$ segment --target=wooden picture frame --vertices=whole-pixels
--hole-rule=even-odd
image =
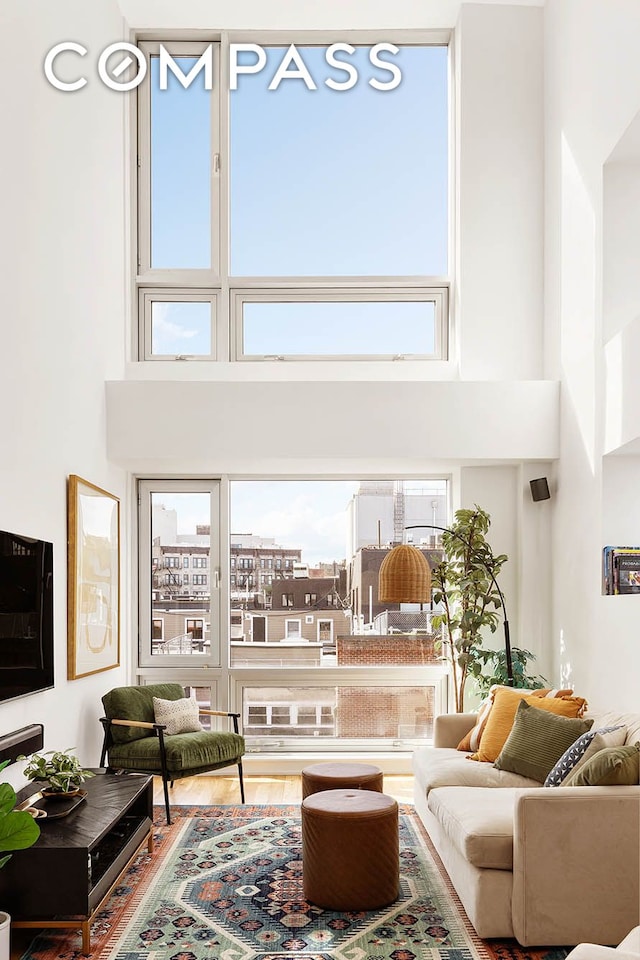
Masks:
[[[118,667],[120,663],[120,501],[118,497],[75,475],[70,475],[68,481],[68,679],[73,680]]]

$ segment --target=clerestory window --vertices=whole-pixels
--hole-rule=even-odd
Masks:
[[[140,42],[149,63],[147,77],[138,89],[138,249],[136,287],[138,304],[139,360],[238,361],[447,359],[449,338],[450,74],[448,36],[414,33],[406,37],[333,39],[329,37],[237,40]]]

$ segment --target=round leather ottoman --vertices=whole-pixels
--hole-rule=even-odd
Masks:
[[[340,789],[314,793],[302,801],[302,851],[304,896],[309,902],[330,910],[349,911],[371,910],[393,903],[399,896],[399,839],[397,802],[385,794],[368,790]]]
[[[353,763],[327,762],[306,767],[302,771],[302,795],[303,799],[317,792],[336,789],[361,789],[383,792],[383,775],[380,769],[373,765],[361,763]]]

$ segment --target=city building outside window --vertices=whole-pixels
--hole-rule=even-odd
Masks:
[[[200,669],[206,665],[211,692],[201,695],[241,713],[254,751],[269,752],[317,748],[317,738],[330,739],[333,749],[407,750],[431,735],[434,714],[446,708],[446,671],[434,650],[429,611],[416,605],[380,605],[377,595],[378,568],[394,542],[411,537],[432,563],[440,556],[437,537],[429,523],[446,526],[450,511],[448,478],[346,481],[306,480],[140,480],[140,647],[138,668],[143,682],[151,682],[159,667],[186,685],[191,668],[193,689],[201,687]],[[242,553],[246,562],[292,558],[291,570],[282,569],[270,585],[245,570],[241,578],[232,573],[231,557]],[[208,571],[191,573],[191,591],[176,571],[164,568],[164,559],[178,553],[207,561]],[[288,708],[289,724],[271,722],[270,706]],[[266,708],[264,724],[250,724],[252,707]],[[220,529],[232,531],[227,543],[221,541]]]

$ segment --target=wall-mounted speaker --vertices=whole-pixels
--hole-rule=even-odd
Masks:
[[[530,481],[531,494],[533,501],[541,501],[550,499],[550,493],[547,478],[543,476],[543,478],[534,479]]]

